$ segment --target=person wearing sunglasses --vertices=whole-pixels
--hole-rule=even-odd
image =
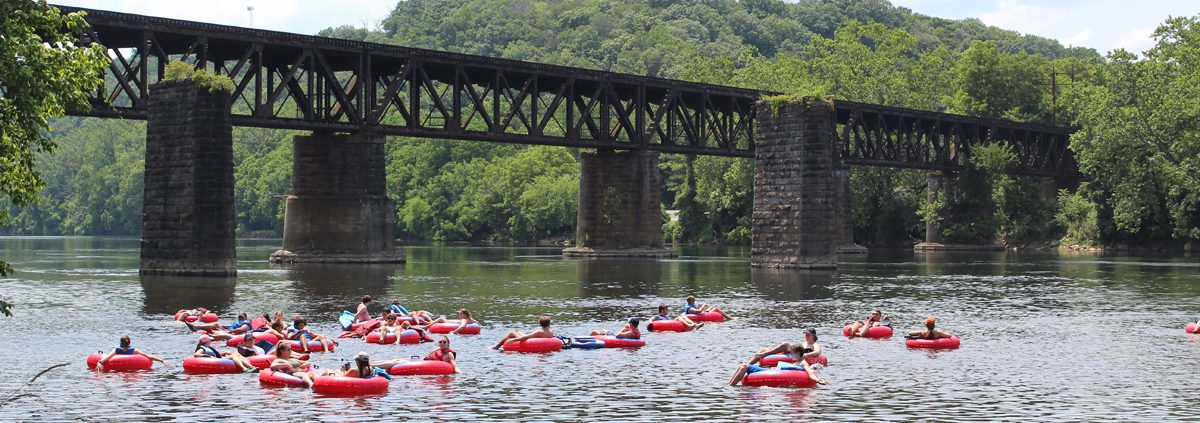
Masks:
[[[443,335],[438,338],[438,348],[424,357],[423,360],[438,361],[443,361],[451,364],[454,368],[455,373],[463,373],[461,369],[457,366],[455,359],[458,353],[450,348],[450,342],[448,336]]]

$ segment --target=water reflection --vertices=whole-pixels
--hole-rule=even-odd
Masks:
[[[751,272],[751,282],[757,292],[767,299],[775,301],[793,301],[830,298],[832,294],[831,286],[838,278],[838,271],[813,271],[754,268]]]
[[[233,277],[189,277],[146,275],[139,275],[143,294],[142,314],[165,314],[172,315],[180,309],[188,309],[202,306],[220,314],[228,313],[233,303],[237,278]]]
[[[574,261],[579,285],[579,295],[584,298],[602,297],[607,298],[621,298],[647,296],[657,296],[663,277],[663,263],[657,260],[639,259],[584,259]]]
[[[287,269],[287,278],[293,282],[293,286],[304,294],[313,296],[342,295],[356,296],[370,294],[377,294],[391,286],[391,278],[404,264],[333,264],[305,263],[303,264],[277,264],[272,267]]]
[[[361,264],[297,263],[273,265],[273,267],[287,269],[286,276],[291,283],[289,289],[293,297],[328,300],[312,304],[313,309],[311,314],[315,316],[338,316],[344,308],[353,311],[354,305],[360,302],[363,295],[371,295],[379,303],[385,304],[391,300],[381,296],[391,293],[392,278],[398,270],[403,268],[404,264]]]

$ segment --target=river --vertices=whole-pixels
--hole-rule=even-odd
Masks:
[[[1200,370],[1200,337],[1183,333],[1185,322],[1200,317],[1200,266],[1195,259],[1013,253],[922,253],[891,251],[846,258],[836,274],[751,270],[747,248],[683,247],[672,260],[566,260],[552,247],[404,246],[408,264],[383,266],[272,266],[264,260],[279,240],[239,240],[239,275],[235,281],[138,277],[138,239],[120,238],[0,238],[0,256],[18,269],[14,277],[0,278],[0,297],[15,304],[14,317],[0,317],[0,421],[54,420],[124,421],[193,420],[207,421],[320,420],[572,420],[657,421],[805,419],[826,420],[1092,420],[1153,421],[1195,420],[1200,393],[1190,375]],[[181,360],[192,352],[197,337],[169,318],[178,309],[205,305],[228,321],[238,312],[262,313],[277,310],[308,316],[312,327],[327,334],[340,333],[334,318],[365,294],[384,300],[400,298],[406,306],[448,314],[466,306],[484,325],[483,335],[451,338],[465,374],[451,377],[396,377],[386,397],[329,399],[301,389],[263,388],[252,374],[200,376],[182,374]],[[509,330],[532,331],[540,314],[552,315],[558,334],[585,335],[594,328],[618,329],[629,316],[650,316],[660,302],[678,311],[690,293],[741,318],[687,333],[646,333],[643,349],[568,350],[546,355],[503,353],[484,349]],[[819,373],[832,384],[813,389],[726,387],[728,376],[759,347],[801,338],[802,328],[815,327],[831,364]],[[889,314],[898,331],[917,330],[924,316],[937,315],[940,328],[961,336],[962,348],[948,351],[908,350],[899,336],[884,341],[841,337],[841,326],[878,308]],[[137,347],[167,359],[171,366],[137,374],[95,374],[83,364],[87,353],[110,349],[127,333]],[[314,363],[332,368],[361,350],[378,359],[425,355],[433,345],[379,346],[345,338],[336,353],[315,354]],[[52,370],[25,386],[36,373],[61,362],[70,365]]]

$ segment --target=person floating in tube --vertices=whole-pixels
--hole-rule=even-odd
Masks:
[[[890,323],[886,325],[882,322],[890,317],[886,314],[882,314],[880,310],[875,310],[865,321],[857,321],[850,324],[850,334],[854,336],[865,337],[869,332],[871,328],[879,326],[890,326]]]
[[[791,370],[798,371],[802,370],[808,373],[808,377],[819,384],[828,384],[828,382],[819,378],[813,368],[804,358],[805,354],[812,352],[812,350],[798,344],[790,346],[788,353],[792,358],[796,360],[796,364],[786,363],[780,363],[778,367],[781,370]],[[766,355],[762,353],[757,353],[746,363],[742,363],[731,377],[728,383],[729,386],[735,386],[742,381],[746,375],[770,369],[769,368],[756,365]]]
[[[911,331],[907,336],[908,339],[925,339],[930,340],[944,338],[950,338],[954,336],[947,332],[940,331],[935,329],[936,322],[936,318],[929,316],[924,321],[927,330]]]
[[[733,318],[728,315],[717,306],[703,303],[696,305],[696,300],[694,296],[688,296],[686,299],[686,303],[683,309],[683,314],[699,314],[709,312],[715,312],[720,314],[724,320],[733,320]]]
[[[509,332],[496,344],[489,348],[494,349],[499,349],[504,345],[510,342],[518,342],[535,338],[555,338],[554,333],[550,330],[551,321],[550,317],[544,315],[539,318],[539,329],[533,332],[526,334],[516,331]]]

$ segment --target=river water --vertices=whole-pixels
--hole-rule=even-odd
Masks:
[[[0,258],[10,261],[19,273],[0,282],[0,296],[16,305],[14,317],[0,317],[0,421],[54,420],[121,421],[196,420],[210,421],[317,420],[589,420],[644,421],[805,419],[826,420],[1087,420],[1152,421],[1197,420],[1200,337],[1184,334],[1183,324],[1200,316],[1200,264],[1193,258],[1140,258],[1050,254],[877,252],[864,257],[848,257],[837,274],[750,270],[747,249],[682,248],[678,260],[568,260],[551,248],[444,246],[405,246],[408,264],[392,266],[272,266],[264,261],[279,240],[240,241],[237,281],[138,277],[137,239],[91,238],[0,238]],[[183,374],[179,362],[191,353],[197,337],[169,318],[178,309],[205,305],[227,321],[239,311],[260,313],[277,310],[308,316],[315,330],[339,334],[335,317],[365,294],[382,299],[401,298],[406,306],[446,313],[466,306],[484,323],[483,335],[452,338],[465,374],[451,377],[396,377],[386,397],[329,399],[301,389],[262,388],[253,374],[198,376]],[[503,353],[484,349],[509,330],[533,330],[538,314],[551,315],[558,334],[583,335],[594,328],[618,329],[629,316],[649,316],[660,302],[677,311],[690,293],[741,318],[688,333],[646,333],[644,349],[569,350],[546,355]],[[816,327],[831,365],[819,373],[833,384],[811,389],[725,387],[729,374],[758,348],[801,338],[801,328]],[[926,314],[939,317],[939,327],[962,337],[962,349],[950,351],[907,350],[899,336],[888,340],[846,339],[839,334],[845,322],[863,318],[876,307],[890,313],[897,330],[917,329]],[[137,347],[167,359],[173,366],[138,374],[94,374],[83,363],[87,353],[111,349],[127,333]],[[313,355],[315,363],[332,368],[361,350],[378,359],[425,355],[433,345],[378,346],[347,338],[335,353]],[[61,362],[70,365],[54,369],[25,385],[36,373]]]

